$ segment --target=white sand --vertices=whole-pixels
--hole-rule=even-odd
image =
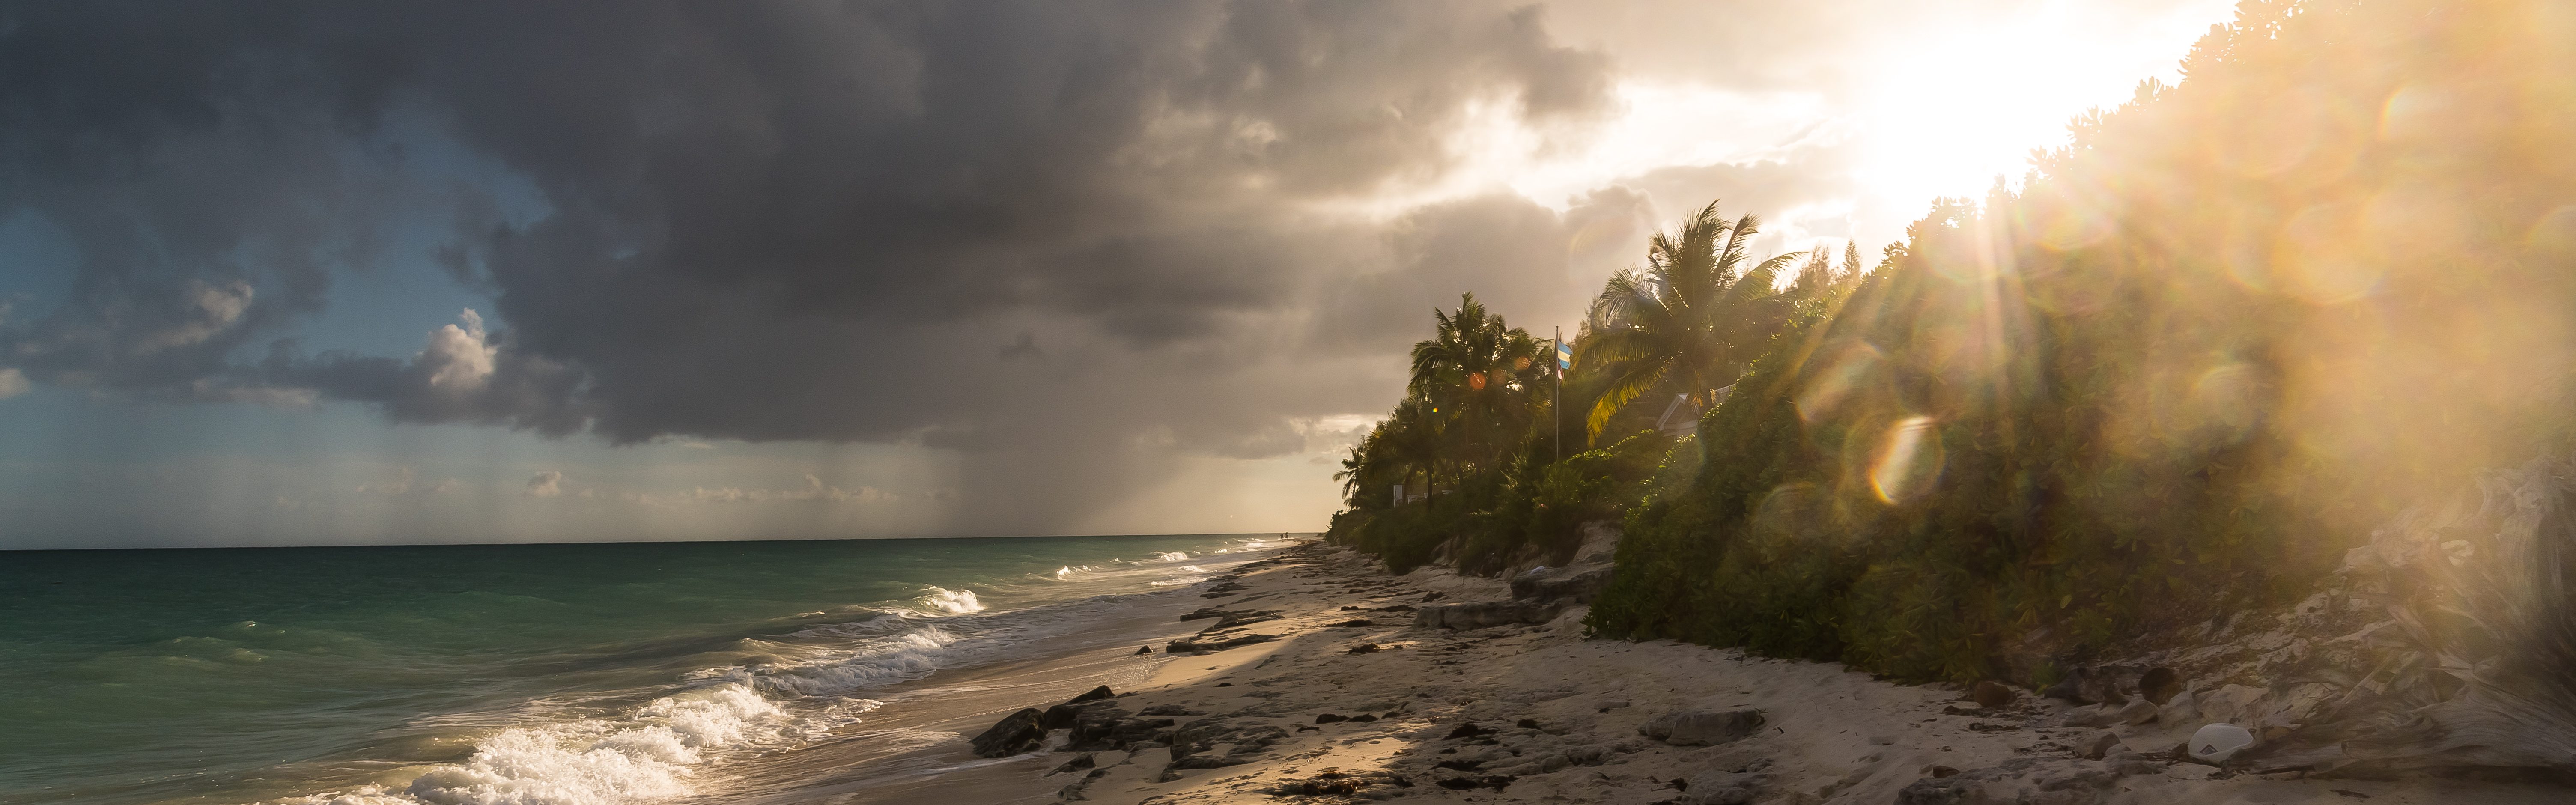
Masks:
[[[1771,660],[1665,641],[1638,643],[1581,639],[1579,606],[1550,623],[1458,632],[1412,626],[1410,614],[1373,611],[1443,593],[1442,603],[1507,599],[1505,584],[1431,569],[1389,578],[1368,557],[1317,549],[1295,563],[1247,572],[1240,596],[1175,601],[1172,616],[1200,605],[1281,611],[1286,618],[1249,627],[1285,639],[1195,656],[1078,657],[1042,666],[980,671],[1014,696],[912,731],[954,730],[957,736],[896,758],[874,757],[835,770],[851,783],[760,800],[854,803],[1037,803],[1057,801],[1069,785],[1086,801],[1105,803],[1343,802],[1384,799],[1485,803],[1898,802],[1899,792],[1943,767],[1969,773],[1953,801],[2052,803],[2560,803],[2576,801],[2576,790],[2546,786],[2442,780],[2305,780],[2295,774],[2222,776],[2209,767],[2161,759],[2195,724],[2150,724],[2114,730],[2146,757],[2092,761],[2076,758],[2070,747],[2099,730],[2054,728],[2064,704],[2028,696],[2000,713],[1951,716],[1944,708],[1975,708],[1950,689],[1884,683],[1837,665]],[[1092,753],[1096,770],[1049,774],[1078,753],[1041,753],[983,761],[967,754],[964,741],[1016,706],[1045,707],[1110,677],[1130,682],[1121,709],[1173,706],[1239,723],[1275,726],[1287,735],[1268,747],[1228,757],[1242,764],[1164,774],[1171,749]],[[1752,736],[1718,746],[1676,747],[1639,736],[1640,724],[1672,710],[1764,710],[1766,724]],[[1512,776],[1505,787],[1451,790],[1439,781]],[[1300,784],[1344,785],[1366,781],[1351,793],[1300,794]],[[1375,722],[1314,724],[1325,714],[1381,716]],[[1162,635],[1186,636],[1211,621],[1169,622]],[[1462,723],[1496,731],[1480,738],[1448,738]],[[908,762],[915,776],[889,782],[881,773]],[[1329,628],[1356,617],[1375,621],[1366,628]],[[1440,762],[1475,765],[1474,771],[1434,768]],[[1699,780],[1698,790],[1677,790],[1676,780]],[[1351,647],[1374,643],[1382,650],[1352,655]],[[1150,629],[1124,623],[1122,636]]]

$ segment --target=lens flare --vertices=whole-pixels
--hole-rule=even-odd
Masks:
[[[1892,504],[1901,503],[1920,497],[1935,486],[1945,461],[1943,449],[1930,417],[1914,416],[1898,421],[1889,427],[1872,462],[1869,478],[1873,490],[1881,501]]]
[[[1863,342],[1842,352],[1827,369],[1813,374],[1794,399],[1794,404],[1802,421],[1810,425],[1817,424],[1834,415],[1866,381],[1876,376],[1884,359],[1883,353],[1873,345]]]

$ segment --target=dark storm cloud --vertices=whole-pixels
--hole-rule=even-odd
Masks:
[[[1519,323],[1570,323],[1612,251],[1632,251],[1649,208],[1636,190],[1599,190],[1564,215],[1507,194],[1446,202],[1402,215],[1390,228],[1333,209],[1438,178],[1456,162],[1450,138],[1481,103],[1565,143],[1617,110],[1608,56],[1558,44],[1539,8],[1463,2],[958,2],[226,4],[0,3],[0,218],[31,210],[63,231],[81,253],[68,299],[0,321],[0,362],[42,382],[144,396],[259,400],[300,393],[376,404],[397,421],[487,423],[632,441],[666,437],[919,441],[968,451],[972,484],[1027,495],[1028,510],[1070,510],[1163,472],[1150,456],[1182,451],[1257,458],[1306,448],[1301,418],[1383,408],[1402,368],[1388,358],[1427,332],[1428,310],[1472,289]],[[282,329],[327,299],[334,272],[373,261],[391,221],[461,221],[440,260],[496,308],[434,331],[416,356],[309,353]],[[482,189],[427,168],[417,144],[433,139],[492,162],[531,184],[546,210],[514,224]]]

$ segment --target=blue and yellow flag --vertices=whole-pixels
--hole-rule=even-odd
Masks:
[[[1560,339],[1556,344],[1557,363],[1560,373],[1571,368],[1572,349],[1570,344]]]

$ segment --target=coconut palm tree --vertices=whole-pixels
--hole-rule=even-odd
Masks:
[[[1650,240],[1646,268],[1623,270],[1610,278],[1588,317],[1585,337],[1578,342],[1574,361],[1599,390],[1586,420],[1587,438],[1595,438],[1615,413],[1638,397],[1656,388],[1675,388],[1704,406],[1716,388],[1730,384],[1777,326],[1786,307],[1774,287],[1779,271],[1805,255],[1783,254],[1747,267],[1746,249],[1760,224],[1750,213],[1731,223],[1721,217],[1714,200],[1672,234],[1658,233]]]
[[[1468,292],[1454,314],[1435,309],[1435,337],[1415,344],[1409,397],[1428,402],[1447,424],[1454,457],[1466,464],[1483,465],[1492,461],[1528,424],[1545,369],[1538,343],[1524,329],[1509,327],[1503,317],[1491,314]]]

